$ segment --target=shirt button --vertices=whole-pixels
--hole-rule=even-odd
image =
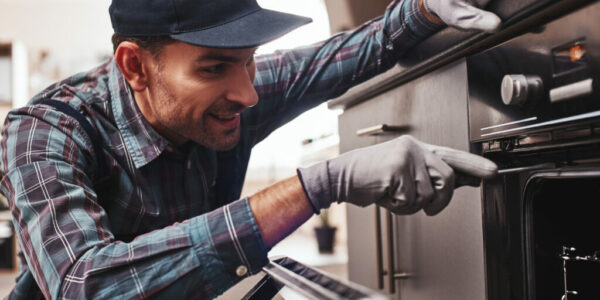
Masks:
[[[168,146],[166,147],[167,151],[172,152],[174,152],[174,148],[170,146]]]
[[[236,275],[240,277],[245,276],[247,274],[248,270],[246,266],[242,265],[241,265],[237,267],[236,271]]]

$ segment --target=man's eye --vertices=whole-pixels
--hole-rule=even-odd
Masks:
[[[218,74],[224,71],[224,66],[221,64],[216,65],[202,68],[199,70],[204,73],[214,74]]]

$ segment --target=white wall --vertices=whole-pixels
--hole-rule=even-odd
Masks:
[[[112,28],[108,11],[110,0],[0,0],[0,42],[14,43],[18,41],[26,56],[19,58],[21,69],[14,69],[15,75],[22,74],[28,79],[27,88],[22,95],[14,95],[12,106],[19,107],[23,105],[34,95],[50,84],[78,72],[87,70],[95,66],[107,56],[112,53],[112,46],[110,40],[112,33]]]
[[[57,50],[62,51],[92,51],[96,52],[111,51],[110,37],[112,32],[108,10],[111,0],[0,0],[0,40],[11,40],[16,39],[22,41],[27,48],[39,48],[51,51]]]

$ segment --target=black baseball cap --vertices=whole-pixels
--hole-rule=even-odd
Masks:
[[[261,8],[255,0],[113,0],[110,6],[109,11],[114,32],[126,36],[169,36],[174,39],[197,46],[220,48],[248,48],[255,47],[275,39],[302,25],[310,23],[312,19],[304,17]]]

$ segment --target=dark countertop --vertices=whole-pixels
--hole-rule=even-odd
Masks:
[[[406,57],[390,70],[362,84],[351,89],[347,93],[327,103],[329,108],[341,108],[345,109],[367,100],[377,95],[415,79],[452,62],[503,42],[524,32],[532,31],[547,22],[598,0],[497,0],[492,2],[485,8],[500,16],[503,21],[503,29],[497,33],[493,34],[460,31],[453,28],[447,28],[433,35],[421,43]]]

